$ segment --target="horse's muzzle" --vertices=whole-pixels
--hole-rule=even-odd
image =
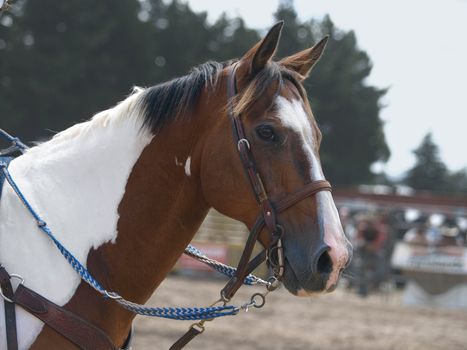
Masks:
[[[332,248],[324,244],[317,249],[313,249],[312,253],[308,255],[305,261],[299,259],[300,254],[294,254],[292,249],[287,250],[287,245],[286,243],[285,257],[286,255],[285,271],[283,280],[284,284],[288,291],[295,295],[304,296],[317,293],[333,291],[337,286],[341,273],[349,263],[352,253],[351,246],[346,244],[345,249],[345,253],[340,252],[340,257],[333,256]]]

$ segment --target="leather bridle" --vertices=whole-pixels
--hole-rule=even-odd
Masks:
[[[277,215],[303,200],[321,191],[331,191],[332,187],[327,180],[318,180],[305,184],[301,189],[288,194],[276,203],[271,201],[266,190],[251,150],[251,145],[246,135],[240,115],[234,112],[235,98],[237,94],[236,75],[238,63],[234,63],[229,69],[227,81],[227,113],[232,125],[233,135],[242,165],[260,209],[260,213],[251,229],[234,276],[229,280],[220,293],[220,302],[228,303],[242,285],[246,277],[263,262],[267,259],[274,274],[268,280],[267,292],[277,289],[281,282],[285,267],[285,259],[282,242],[284,230],[277,220]],[[204,320],[199,323],[192,325],[186,333],[173,344],[170,350],[180,350],[194,338],[204,331]],[[270,244],[252,259],[251,258],[256,242],[264,226],[270,234]],[[256,293],[252,296],[251,305],[262,308],[265,302],[265,294]],[[259,306],[255,301],[256,296],[260,297]]]
[[[234,276],[229,280],[220,293],[220,302],[228,303],[242,285],[246,277],[266,259],[274,274],[268,279],[267,293],[277,289],[281,282],[285,267],[285,259],[282,242],[284,230],[277,220],[277,215],[303,200],[321,191],[331,191],[332,187],[327,180],[317,180],[306,184],[300,189],[287,195],[275,203],[271,201],[266,190],[251,150],[251,145],[246,135],[240,115],[234,113],[234,102],[237,94],[236,75],[238,63],[234,63],[229,69],[227,81],[227,113],[232,125],[234,139],[244,171],[250,184],[260,209],[260,213],[251,229]],[[192,325],[189,329],[177,342],[173,344],[170,350],[180,350],[194,338],[204,331],[204,320],[199,323]],[[251,258],[256,242],[264,226],[270,234],[270,244],[252,259]],[[255,293],[251,300],[251,305],[258,307],[263,307],[266,294]],[[259,306],[254,300],[259,295]]]
[[[325,180],[312,181],[296,191],[288,194],[276,203],[271,201],[266,190],[251,150],[251,145],[247,138],[240,115],[235,114],[233,102],[237,94],[236,77],[237,63],[230,68],[227,82],[228,116],[232,124],[234,138],[243,167],[260,209],[260,213],[250,232],[243,252],[237,268],[237,274],[227,284],[220,293],[225,301],[230,300],[235,293],[240,287],[245,277],[250,273],[260,264],[267,259],[274,272],[274,277],[278,282],[282,279],[284,268],[284,256],[282,242],[284,230],[277,220],[278,214],[286,210],[304,199],[313,195],[320,191],[331,191],[331,184]],[[271,238],[269,246],[250,261],[254,246],[264,225],[269,233]]]

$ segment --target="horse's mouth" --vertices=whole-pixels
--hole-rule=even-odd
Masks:
[[[303,296],[310,296],[315,295],[321,293],[327,293],[333,291],[336,287],[337,284],[333,284],[331,287],[326,288],[329,275],[323,275],[319,276],[315,275],[311,272],[307,273],[305,272],[300,274],[295,271],[292,264],[291,264],[286,257],[285,262],[285,269],[283,279],[283,283],[285,287],[291,294],[302,297]]]

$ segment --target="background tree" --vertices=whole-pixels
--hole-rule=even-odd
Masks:
[[[153,83],[164,81],[186,73],[193,66],[209,60],[224,61],[241,55],[249,49],[259,38],[258,33],[254,30],[246,28],[243,20],[239,18],[230,19],[223,15],[212,25],[207,22],[207,12],[194,13],[188,5],[175,0],[167,4],[161,0],[147,0],[142,3],[142,11],[139,16],[150,25],[150,38],[151,55],[154,59],[155,69],[151,78]]]
[[[194,65],[210,59],[223,60],[241,55],[259,38],[257,32],[247,28],[241,19],[228,19],[225,15],[212,25],[207,23],[207,13],[194,13],[188,5],[176,0],[169,3],[158,0],[137,1],[133,0],[112,1],[70,0],[62,3],[53,0],[33,1],[16,1],[13,11],[5,15],[5,19],[0,22],[0,112],[2,126],[26,140],[36,140],[46,137],[75,123],[89,118],[92,114],[111,106],[128,94],[134,85],[150,86],[185,73]]]
[[[430,190],[445,191],[448,187],[448,178],[449,174],[446,166],[440,158],[438,146],[434,143],[431,132],[423,137],[423,139],[420,145],[413,152],[416,158],[416,163],[407,173],[405,180],[406,184],[417,190]]]
[[[90,117],[93,113],[111,106],[129,92],[132,85],[136,82],[144,82],[148,64],[147,43],[149,38],[142,22],[137,19],[139,8],[138,2],[133,0],[111,1],[73,0],[62,2],[51,0],[25,1],[18,20],[14,38],[10,39],[11,49],[7,55],[8,64],[6,68],[9,79],[8,86],[2,85],[0,95],[7,101],[2,101],[2,124],[4,124],[3,109],[9,107],[11,112],[6,114],[13,122],[12,131],[27,139],[31,139],[51,135],[44,129],[61,130],[72,124]]]
[[[326,35],[330,36],[325,53],[305,83],[314,112],[324,136],[321,151],[321,158],[326,175],[333,183],[346,185],[374,181],[374,175],[370,168],[374,162],[387,160],[390,154],[383,131],[383,123],[379,116],[381,105],[380,99],[387,91],[366,85],[365,80],[371,72],[372,66],[368,55],[357,46],[357,41],[353,31],[345,32],[336,28],[328,15],[322,21],[312,20],[303,22],[299,21],[291,1],[283,1],[274,15],[277,20],[284,19],[285,23],[278,56],[285,56],[309,47]]]
[[[465,168],[458,171],[456,171],[450,174],[448,180],[448,190],[453,193],[460,196],[467,196],[467,168]]]
[[[55,0],[18,0],[6,20],[0,21],[0,106],[1,126],[27,140],[36,140],[46,137],[75,123],[89,118],[92,114],[109,107],[129,93],[133,85],[150,86],[186,73],[192,66],[211,59],[222,61],[243,55],[259,38],[258,32],[247,27],[242,19],[222,16],[213,24],[207,22],[207,13],[194,13],[188,5],[178,0],[129,0],[113,1],[71,0],[59,2]],[[322,147],[322,158],[327,177],[336,184],[350,184],[373,181],[373,176],[370,167],[373,162],[386,160],[389,155],[379,116],[380,99],[386,91],[366,85],[365,80],[371,72],[371,63],[366,53],[359,49],[353,32],[344,32],[337,29],[328,16],[322,21],[299,21],[290,1],[281,4],[275,16],[286,21],[278,56],[284,56],[308,47],[328,33],[331,37],[325,55],[306,84],[318,120],[325,136]]]

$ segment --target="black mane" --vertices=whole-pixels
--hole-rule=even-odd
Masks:
[[[210,61],[193,68],[187,75],[151,87],[144,91],[142,98],[142,107],[144,118],[144,126],[155,133],[161,130],[167,124],[193,107],[197,101],[202,89],[207,85],[211,86],[215,84],[219,74],[230,62],[219,63],[219,62]]]
[[[203,88],[213,86],[216,84],[220,72],[226,67],[232,64],[235,61],[220,62],[209,61],[195,67],[186,75],[157,85],[146,89],[143,93],[141,101],[144,121],[142,126],[147,128],[154,133],[159,132],[162,128],[194,107],[198,99]],[[244,92],[239,95],[235,105],[235,113],[238,114],[248,110],[266,90],[274,82],[278,82],[277,89],[281,88],[284,79],[291,81],[297,88],[305,100],[306,98],[306,93],[302,85],[296,77],[296,73],[290,71],[276,62],[270,62],[256,75]]]

